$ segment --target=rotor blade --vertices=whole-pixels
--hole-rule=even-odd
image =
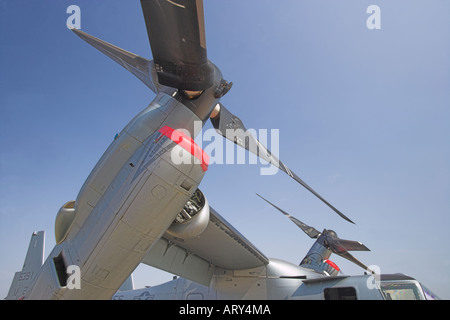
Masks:
[[[331,251],[337,254],[348,251],[371,251],[365,245],[360,242],[356,241],[349,240],[345,240],[333,237],[330,239],[329,235],[326,240],[329,247]]]
[[[352,255],[348,252],[347,251],[340,253],[335,253],[342,257],[352,262],[366,270],[368,270],[372,272],[367,266],[357,259]]]
[[[366,270],[372,271],[368,269],[369,268],[349,253],[348,251],[371,251],[367,247],[360,242],[356,241],[340,239],[338,237],[331,234],[327,234],[325,241],[326,247],[334,253],[356,264]]]
[[[271,205],[285,215],[301,229],[311,238],[317,238],[320,234],[320,232],[316,230],[316,229],[305,224],[299,220],[289,214],[258,194],[257,193],[258,196]]]
[[[83,40],[94,47],[125,68],[139,79],[156,94],[157,90],[153,83],[151,75],[151,61],[148,60],[137,55],[122,49],[104,41],[77,29],[73,28],[72,31]]]
[[[160,84],[183,90],[199,91],[207,89],[213,82],[213,67],[207,58],[206,42],[204,21],[203,0],[141,0],[141,4],[157,73]]]
[[[218,105],[220,110],[213,113],[211,120],[212,123],[217,132],[229,140],[255,154],[270,163],[284,172],[308,190],[344,219],[352,223],[355,223],[344,215],[321,196],[293,172],[282,162],[273,155],[272,155],[270,151],[248,132],[243,124],[242,120],[233,114],[220,103]]]

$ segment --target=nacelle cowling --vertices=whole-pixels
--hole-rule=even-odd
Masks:
[[[66,237],[73,221],[75,216],[75,201],[69,201],[61,207],[56,217],[55,224],[55,236],[56,244],[60,244]]]
[[[169,228],[166,233],[178,239],[182,239],[184,240],[194,238],[200,236],[205,230],[208,225],[210,216],[210,211],[208,202],[206,198],[203,194],[200,189],[197,189],[185,205]]]

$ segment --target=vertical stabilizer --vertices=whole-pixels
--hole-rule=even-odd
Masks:
[[[135,290],[134,283],[133,274],[131,274],[125,281],[119,289],[118,291],[126,291]]]
[[[34,282],[43,264],[44,260],[44,247],[45,231],[39,231],[32,234],[26,257],[23,266],[22,271],[16,272],[7,296],[6,299],[11,300],[15,300],[22,299],[25,297],[28,290]]]

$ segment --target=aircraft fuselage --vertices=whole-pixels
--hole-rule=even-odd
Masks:
[[[209,286],[205,286],[183,278],[178,278],[160,285],[134,290],[117,292],[113,297],[114,300],[228,300],[234,301],[239,300],[378,300],[403,299],[416,300],[439,299],[416,279],[400,274],[347,276],[349,275],[329,276],[319,274],[313,270],[292,264],[288,262],[276,259],[271,259],[267,266],[246,270],[217,270]],[[225,314],[228,310],[215,307],[214,311]],[[256,302],[255,306],[264,305]],[[180,308],[180,312],[187,311]]]

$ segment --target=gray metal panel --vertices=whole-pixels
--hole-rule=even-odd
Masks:
[[[216,211],[210,207],[210,224],[204,234],[197,240],[202,241],[202,238],[207,251],[211,250],[210,245],[217,242],[220,247],[215,249],[224,250],[218,254],[222,262],[216,264],[217,266],[228,269],[239,270],[254,268],[269,264],[269,259],[260,251],[246,238]],[[213,230],[211,235],[207,233],[210,226]],[[221,239],[224,242],[223,247],[219,245]],[[223,233],[219,235],[219,229]],[[220,239],[215,240],[216,236]],[[208,234],[211,238],[207,238]]]
[[[161,238],[152,248],[141,262],[143,263],[159,269],[185,278],[204,285],[209,286],[213,274],[215,269],[209,262],[193,254],[163,238]]]
[[[164,235],[164,239],[192,254],[201,258],[216,267],[232,270],[241,270],[259,267],[269,264],[268,258],[264,255],[248,240],[241,234],[213,209],[210,207],[210,220],[208,225],[204,232],[196,238],[185,240],[178,239],[167,234]],[[146,264],[157,267],[157,262],[153,261],[155,253],[151,251],[158,250],[153,248],[142,262]],[[184,277],[189,278],[187,274],[178,274]]]
[[[303,285],[298,288],[291,298],[294,299],[312,299],[321,300],[325,299],[324,290],[328,288],[341,288],[350,287],[355,289],[357,300],[383,300],[383,296],[377,287],[372,288],[366,284],[368,281],[372,281],[370,275],[362,275],[358,276],[342,276],[330,277],[307,280],[303,280]]]
[[[166,237],[176,244],[212,263],[216,266],[221,268],[233,270],[240,270],[258,267],[268,264],[269,260],[248,240],[241,234],[212,208],[210,208],[210,221],[206,229],[202,235],[196,238],[183,241],[174,238]]]

